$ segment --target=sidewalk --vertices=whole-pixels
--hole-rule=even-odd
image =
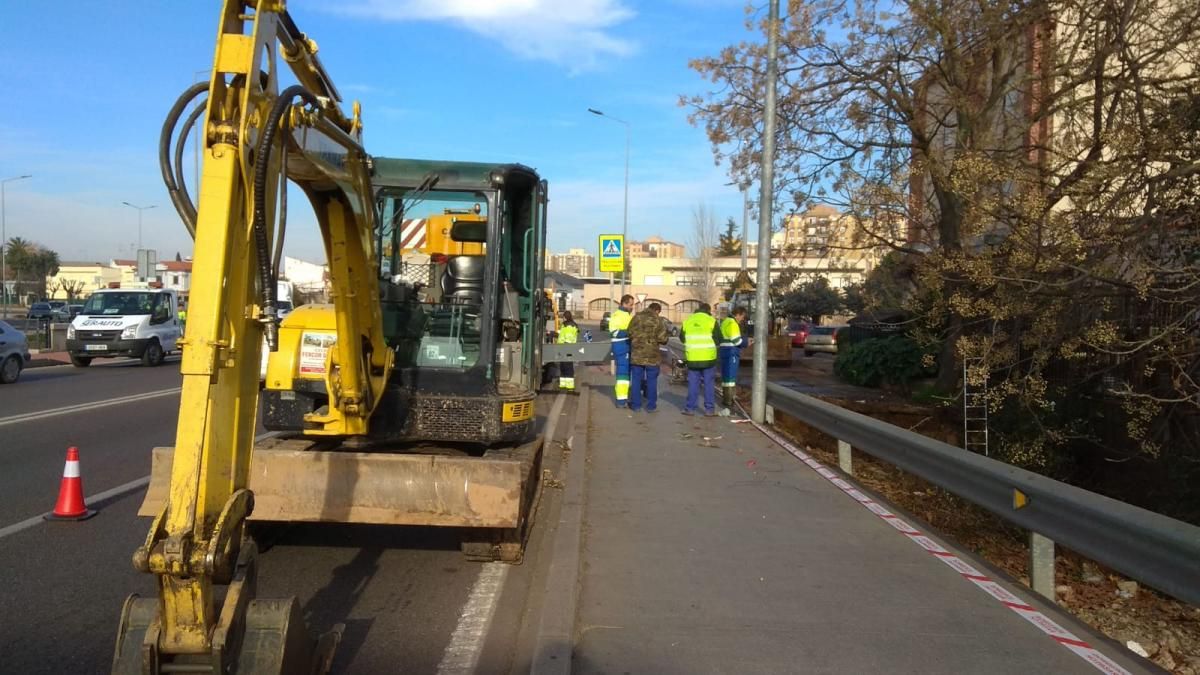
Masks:
[[[660,412],[653,415],[618,409],[612,403],[610,378],[589,367],[585,380],[590,382],[586,495],[572,671],[584,673],[1095,673],[1097,669],[978,588],[748,424],[735,424],[726,418],[682,417],[683,389],[660,381]],[[1144,672],[1141,660],[1097,637],[1025,589],[1001,580],[1001,585],[1132,672]],[[932,537],[978,569],[988,569],[971,557]],[[906,516],[906,520],[923,531],[923,524]]]
[[[26,368],[31,368],[62,365],[70,363],[70,355],[65,351],[54,351],[30,349],[32,358],[30,363],[26,365]]]

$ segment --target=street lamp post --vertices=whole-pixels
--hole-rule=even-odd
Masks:
[[[629,180],[629,167],[631,132],[631,126],[629,122],[606,114],[601,111],[591,108],[587,108],[589,113],[612,120],[625,126],[626,134],[625,160],[624,199],[622,239],[622,273],[621,296],[623,297],[626,293],[628,258],[627,251],[628,241],[628,202]]]
[[[137,243],[139,252],[142,248],[142,212],[151,209],[156,208],[156,205],[152,205],[140,207],[126,201],[122,201],[123,204],[138,211],[138,239]]]
[[[779,0],[769,0],[768,36],[763,127],[763,143],[760,170],[759,246],[757,253],[757,272],[751,413],[752,420],[760,424],[765,420],[766,404],[766,367],[768,330],[771,319],[768,312],[770,273],[770,230],[772,215],[774,179],[776,110],[779,27]]]
[[[748,187],[742,190],[743,202],[742,236],[741,257],[741,270],[746,271],[748,267],[748,226],[750,206]],[[765,244],[761,241],[758,244],[759,248]]]
[[[4,190],[7,183],[33,177],[28,174],[0,180],[0,300],[4,309],[4,316],[7,317],[8,298],[7,283],[6,256],[7,235],[6,231],[5,194]]]

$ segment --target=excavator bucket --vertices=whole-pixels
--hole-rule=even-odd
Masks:
[[[255,562],[257,550],[253,542],[246,542],[240,554],[238,568],[228,588],[218,624],[213,635],[211,653],[165,657],[158,650],[160,627],[158,599],[132,595],[125,601],[111,671],[115,675],[141,675],[148,672],[230,673],[234,675],[314,675],[328,673],[344,627],[339,625],[315,641],[308,636],[299,605],[295,598],[277,599],[254,599],[256,581]]]
[[[539,438],[522,446],[488,449],[482,457],[454,455],[326,450],[306,439],[270,439],[254,448],[248,488],[254,493],[254,507],[249,520],[292,522],[326,522],[512,529],[520,527],[529,505],[531,481],[538,481],[543,439]],[[155,516],[163,509],[169,489],[173,448],[154,448],[151,481],[138,515]]]

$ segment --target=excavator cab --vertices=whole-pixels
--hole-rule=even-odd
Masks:
[[[545,319],[541,292],[544,266],[546,183],[524,166],[375,158],[373,178],[378,225],[375,232],[384,338],[394,354],[394,364],[385,392],[371,420],[371,437],[391,440],[462,442],[489,445],[527,440],[533,433],[533,403],[540,380],[541,341]],[[334,309],[311,308],[283,324],[280,350],[270,355],[262,405],[264,425],[271,430],[321,435],[322,430],[311,421],[329,401],[322,387],[324,354],[311,346],[305,359],[305,334],[327,333],[333,318],[317,316]],[[413,222],[425,223],[426,235],[420,248],[405,246]]]

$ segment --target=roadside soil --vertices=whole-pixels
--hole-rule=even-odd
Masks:
[[[1188,605],[1143,586],[1059,546],[1056,561],[1056,602],[1099,632],[1136,652],[1140,650],[1159,666],[1178,675],[1200,675],[1200,607]],[[856,451],[854,458],[854,479],[926,523],[930,529],[978,555],[1023,584],[1029,585],[1027,533],[969,502],[897,468]],[[957,446],[960,435],[957,425],[941,421],[938,407],[911,403],[899,395],[840,383],[832,373],[832,358],[797,356],[791,369],[771,369],[770,379],[826,401]],[[777,412],[776,426],[829,467],[837,469],[836,439]]]

